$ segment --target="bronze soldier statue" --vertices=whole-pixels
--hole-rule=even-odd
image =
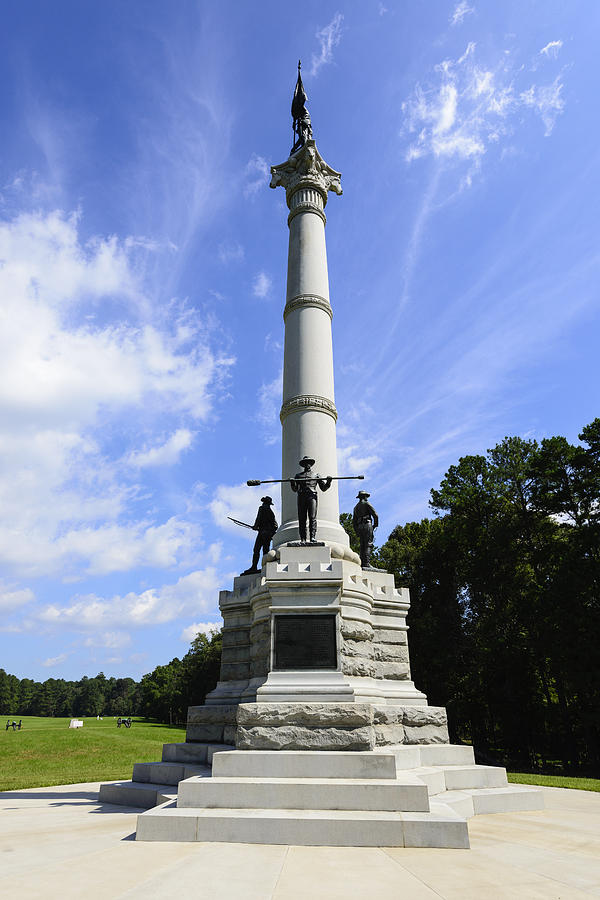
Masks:
[[[307,518],[308,522],[309,542],[316,543],[318,496],[317,487],[324,491],[328,490],[333,480],[332,476],[321,476],[311,470],[315,463],[314,459],[305,456],[299,461],[299,465],[303,468],[302,472],[296,474],[290,481],[291,490],[297,493],[297,501],[300,543],[306,543],[307,529]]]
[[[278,528],[278,524],[271,508],[273,501],[270,496],[266,496],[261,499],[261,505],[258,510],[255,522],[251,528],[258,532],[254,546],[252,564],[250,568],[241,573],[243,575],[250,574],[254,574],[259,572],[258,564],[261,548],[264,555],[269,551],[270,545],[273,537]]]
[[[371,555],[373,551],[373,544],[374,530],[378,525],[378,517],[376,512],[368,501],[370,494],[365,491],[359,491],[357,498],[359,501],[355,506],[353,513],[353,525],[360,540],[360,550],[361,566],[364,568],[371,568],[370,563]]]

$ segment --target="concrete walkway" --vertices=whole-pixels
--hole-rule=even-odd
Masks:
[[[541,812],[481,816],[470,819],[471,850],[298,847],[268,845],[147,843],[135,842],[136,810],[97,804],[98,784],[82,784],[0,793],[0,881],[4,897],[91,900],[95,898],[163,898],[177,897],[248,900],[337,900],[399,898],[403,900],[529,898],[543,900],[600,897],[600,793],[544,788],[547,809]]]

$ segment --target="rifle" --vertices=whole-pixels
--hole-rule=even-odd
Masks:
[[[247,528],[251,530],[255,530],[252,526],[248,524],[228,516],[227,518],[236,524]]]
[[[302,478],[288,478],[284,479],[258,480],[252,479],[245,482],[249,486],[257,486],[266,483],[288,483],[292,481],[302,480]],[[357,476],[319,476],[322,478],[331,478],[331,480],[364,480],[364,475],[359,475]]]

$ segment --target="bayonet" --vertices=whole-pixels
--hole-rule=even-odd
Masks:
[[[228,516],[227,518],[236,524],[247,528],[251,530],[255,530],[252,526],[248,524]]]

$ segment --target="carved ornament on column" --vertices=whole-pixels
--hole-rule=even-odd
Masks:
[[[303,394],[291,398],[284,402],[281,408],[280,415],[280,420],[282,423],[287,416],[296,411],[314,411],[323,412],[329,415],[336,421],[337,419],[337,411],[334,403],[328,398],[316,395],[308,394]]]
[[[314,140],[308,140],[306,144],[288,158],[284,163],[271,167],[271,189],[282,185],[286,191],[286,202],[294,215],[307,207],[323,215],[322,210],[326,204],[328,191],[333,191],[339,195],[342,195],[341,174],[327,165],[317,150]],[[293,203],[292,198],[301,189],[303,193],[298,203]]]

